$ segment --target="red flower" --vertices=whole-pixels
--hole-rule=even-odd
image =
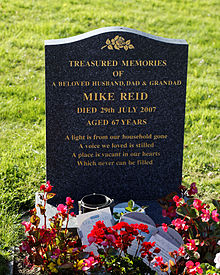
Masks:
[[[50,185],[50,181],[47,181],[45,186],[43,183],[40,187],[40,191],[44,190],[42,191],[46,192],[50,192],[51,191],[53,186]]]
[[[138,224],[138,227],[137,228],[143,232],[147,233],[148,234],[149,233],[148,226],[143,224]]]
[[[26,253],[31,253],[31,248],[28,241],[22,241],[22,244],[19,248],[21,253],[24,251],[28,252]]]
[[[180,199],[177,195],[173,197],[173,201],[176,203],[176,207],[178,207],[182,205],[183,204],[183,200],[181,197]]]
[[[148,250],[152,249],[155,245],[155,242],[143,242],[141,245],[140,253],[141,251],[141,257],[143,258],[147,256],[151,256],[152,254],[153,253]],[[157,250],[158,252],[158,247]],[[156,251],[155,253],[157,253]]]
[[[44,191],[46,187],[43,183],[40,187],[40,191],[44,190],[42,191]]]
[[[155,261],[157,262],[154,264],[154,267],[160,266],[164,264],[163,259],[161,256],[157,256],[159,257],[155,257],[152,262],[156,262]]]
[[[119,249],[124,252],[127,252],[128,247],[132,245],[131,244],[134,239],[138,240],[143,241],[142,236],[140,235],[138,230],[149,233],[148,232],[148,226],[147,226],[143,224],[129,224],[125,222],[121,222],[111,227],[106,227],[104,223],[105,222],[99,221],[93,226],[93,228],[91,232],[87,237],[90,245],[93,243],[104,247],[105,248],[110,247],[114,247],[115,249]]]
[[[46,185],[45,192],[50,192],[51,191],[53,186],[50,185],[50,181],[47,181]]]
[[[162,250],[160,248],[156,247],[153,252],[154,253],[158,253]]]

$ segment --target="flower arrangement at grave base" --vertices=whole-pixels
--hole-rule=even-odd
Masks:
[[[198,191],[195,183],[192,183],[189,190],[184,186],[180,186],[181,193],[181,197],[173,193],[168,195],[168,196],[160,201],[163,210],[162,211],[163,216],[171,218],[171,223],[169,226],[174,228],[182,236],[184,243],[179,249],[178,251],[174,251],[172,255],[175,261],[170,261],[170,267],[174,274],[216,274],[219,272],[220,264],[220,228],[219,224],[220,218],[220,200],[212,200],[213,205],[211,210],[211,206],[194,197]],[[167,231],[167,224],[162,224],[164,231]]]
[[[31,215],[30,222],[21,222],[25,226],[26,238],[20,246],[20,252],[26,256],[24,261],[26,266],[30,268],[37,265],[42,274],[127,274],[156,274],[152,267],[159,267],[163,274],[181,274],[185,275],[190,274],[219,274],[220,262],[220,250],[219,201],[213,199],[213,208],[194,197],[198,190],[194,182],[188,190],[181,185],[182,198],[175,194],[171,194],[160,201],[163,215],[171,218],[171,225],[162,224],[163,230],[167,232],[168,226],[172,227],[181,234],[184,244],[176,251],[169,253],[172,259],[168,262],[164,262],[163,258],[159,256],[160,249],[156,246],[155,242],[145,242],[141,232],[149,233],[147,225],[141,224],[128,224],[124,222],[120,222],[111,227],[106,227],[102,221],[97,222],[88,236],[89,245],[93,244],[97,247],[98,255],[96,256],[91,252],[85,252],[86,246],[82,246],[79,237],[68,231],[68,227],[69,217],[75,215],[72,211],[74,201],[69,197],[66,198],[66,205],[60,204],[57,208],[57,214],[50,219],[50,226],[46,225],[46,201],[56,195],[51,193],[52,187],[48,181],[46,185],[41,185],[40,190],[44,192],[42,197],[43,204],[38,205],[41,213],[44,219],[44,227],[39,227],[40,219],[37,215],[36,209],[31,210]],[[131,245],[134,240],[137,244],[137,248],[136,252],[133,256],[128,253]],[[149,266],[143,262],[143,258],[147,258],[149,262]],[[64,221],[66,224],[65,228],[63,228]]]

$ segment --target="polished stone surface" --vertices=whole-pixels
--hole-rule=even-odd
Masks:
[[[102,193],[118,202],[127,201],[131,199],[135,201],[144,201],[155,200],[172,191],[177,191],[181,182],[182,172],[183,147],[188,47],[186,41],[161,38],[126,28],[113,27],[101,29],[71,38],[58,40],[50,40],[45,42],[46,64],[46,129],[47,165],[47,178],[54,187],[54,191],[57,195],[51,202],[55,204],[65,202],[65,197],[70,196],[76,201],[80,200],[83,196],[92,193]],[[102,125],[91,125],[96,122]],[[84,107],[89,109],[80,109]]]

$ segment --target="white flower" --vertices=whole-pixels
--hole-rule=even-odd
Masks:
[[[216,268],[218,268],[219,270],[220,266],[220,253],[217,253],[215,257],[214,261],[216,264]]]
[[[220,245],[220,239],[217,243],[217,245]]]

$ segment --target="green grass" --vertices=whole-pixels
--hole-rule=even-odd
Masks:
[[[0,133],[1,141],[0,164],[0,250],[2,255],[7,255],[6,251],[11,247],[19,242],[21,230],[19,224],[20,215],[34,205],[34,193],[45,178],[45,102],[44,79],[44,40],[74,36],[97,28],[109,26],[125,26],[159,36],[180,39],[186,39],[189,44],[189,55],[188,76],[184,152],[183,175],[184,181],[188,184],[194,181],[198,182],[201,196],[207,200],[212,197],[218,198],[220,193],[219,166],[217,153],[219,149],[219,105],[217,69],[219,62],[219,47],[218,32],[220,25],[218,20],[219,10],[219,0],[184,1],[178,0],[150,0],[113,0],[106,1],[96,0],[64,0],[57,1],[45,0],[0,0],[0,58],[1,62],[0,71]],[[0,267],[2,261],[0,257]]]

